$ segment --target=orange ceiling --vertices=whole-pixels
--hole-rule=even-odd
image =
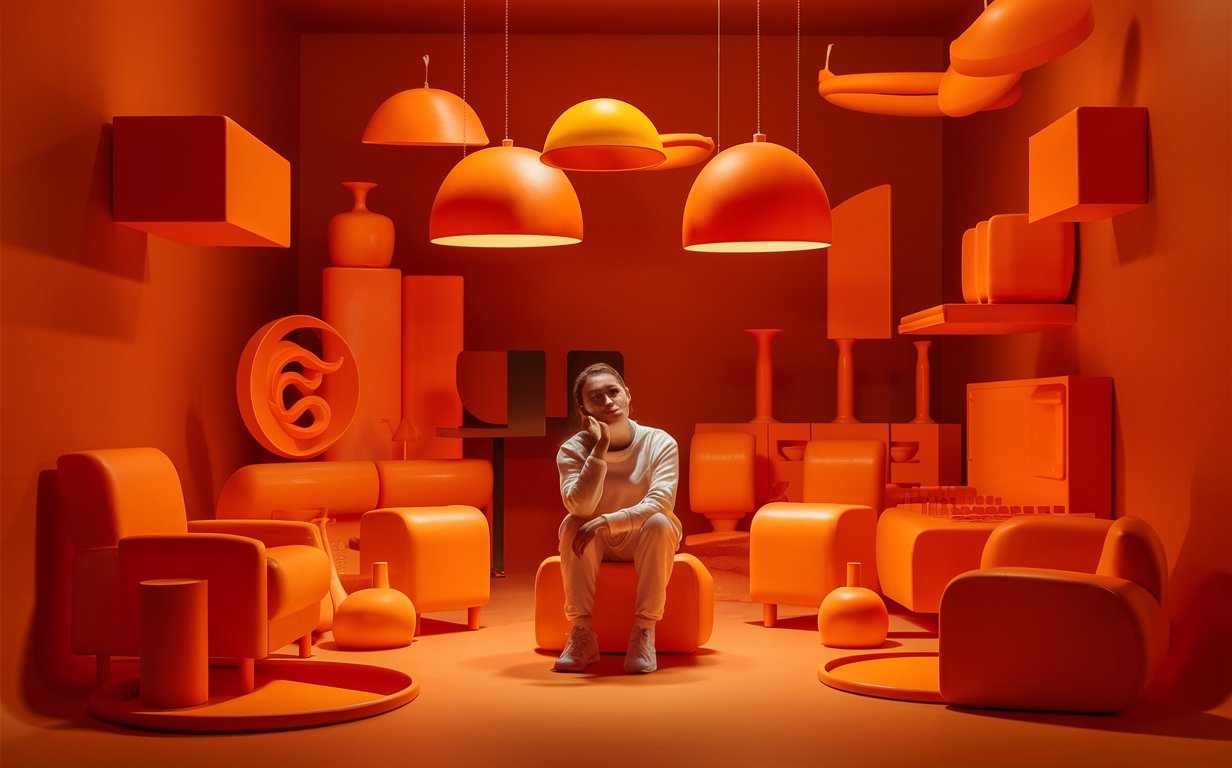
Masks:
[[[509,0],[510,28],[512,33],[714,34],[719,0]],[[983,7],[983,0],[800,0],[800,23],[804,34],[955,36],[976,18]],[[274,0],[301,31],[324,33],[452,33],[461,31],[463,0]],[[505,0],[466,0],[468,32],[498,32],[503,29]],[[762,33],[795,33],[797,3],[792,0],[760,0]],[[754,31],[757,0],[721,0],[722,29],[730,33],[746,33]]]

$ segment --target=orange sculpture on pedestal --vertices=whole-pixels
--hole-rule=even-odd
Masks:
[[[883,600],[877,593],[861,586],[861,563],[850,561],[847,565],[847,586],[836,588],[824,598],[818,612],[818,626],[821,642],[828,647],[843,648],[876,648],[884,643],[888,630],[888,612]]]

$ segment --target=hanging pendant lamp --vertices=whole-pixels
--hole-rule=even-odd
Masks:
[[[422,88],[404,90],[386,99],[371,116],[363,134],[362,143],[417,146],[487,146],[489,140],[477,115],[465,100],[451,92],[429,87],[427,75],[429,56],[424,57],[425,81]],[[465,47],[465,23],[464,19],[464,51]]]
[[[715,252],[776,252],[826,248],[832,243],[832,216],[827,194],[818,176],[798,154],[799,112],[797,106],[797,152],[771,142],[758,130],[751,142],[737,145],[721,152],[708,162],[696,178],[686,201],[682,223],[682,244],[685,250]],[[760,129],[760,5],[758,1],[757,8],[758,107],[757,122]],[[797,94],[799,89],[799,5],[797,1]]]
[[[539,151],[514,146],[508,135],[508,35],[509,13],[505,0],[505,137],[500,146],[481,150],[463,158],[449,173],[440,186],[432,208],[429,227],[429,241],[439,245],[502,248],[557,246],[581,242],[583,232],[581,208],[576,193],[564,172],[541,163]]]
[[[660,134],[648,117],[633,105],[612,98],[598,98],[584,101],[565,110],[552,125],[546,138],[541,159],[544,164],[556,168],[579,171],[626,171],[648,169],[662,164],[666,158]]]
[[[682,229],[682,243],[685,250],[720,252],[768,252],[807,250],[828,247],[832,240],[831,210],[825,189],[816,174],[804,160],[786,147],[765,141],[764,134],[755,134],[752,141],[722,151],[704,167],[693,184],[685,204]]]
[[[537,151],[513,146],[511,140],[504,139],[501,146],[481,150],[467,156],[450,171],[439,189],[431,211],[429,237],[432,243],[440,245],[484,247],[529,247],[564,245],[580,242],[582,238],[582,218],[579,200],[564,172],[544,165]]]

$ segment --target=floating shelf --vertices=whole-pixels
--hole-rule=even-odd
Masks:
[[[901,318],[898,330],[902,335],[1002,335],[1038,332],[1071,326],[1076,322],[1076,304],[942,304]]]

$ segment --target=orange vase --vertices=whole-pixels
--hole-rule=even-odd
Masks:
[[[870,589],[859,586],[861,579],[861,563],[850,561],[847,565],[847,586],[834,589],[824,599],[818,611],[818,626],[821,642],[828,647],[843,648],[877,648],[884,643],[888,630],[888,612],[882,598]]]
[[[354,592],[347,597],[338,608],[333,621],[334,638],[339,647],[349,650],[373,650],[403,647],[412,643],[416,622],[415,609],[410,599],[398,590],[389,588],[387,562],[373,563],[372,575],[373,587]]]
[[[369,211],[366,205],[367,193],[377,185],[367,182],[344,182],[341,184],[352,192],[354,202],[352,210],[337,214],[330,219],[327,232],[327,245],[331,263],[339,267],[355,267],[386,268],[391,264],[394,250],[394,225],[389,217]]]

